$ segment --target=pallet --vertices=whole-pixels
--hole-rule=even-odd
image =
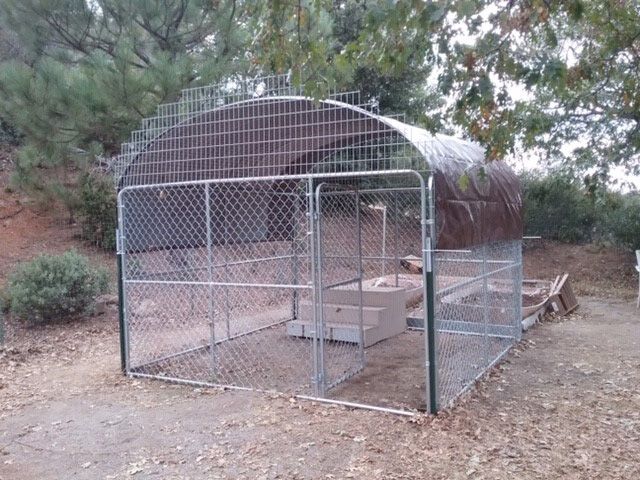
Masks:
[[[575,310],[580,305],[572,289],[568,279],[569,275],[565,274],[562,276],[558,276],[551,287],[551,294],[547,303],[552,311],[558,315],[563,316],[568,314]]]

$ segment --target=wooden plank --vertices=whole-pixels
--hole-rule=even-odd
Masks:
[[[547,304],[549,310],[559,316],[566,315],[567,311],[561,298],[559,294],[556,294],[549,297]]]
[[[560,294],[564,300],[565,306],[567,309],[567,313],[569,313],[576,309],[579,305],[578,301],[573,291],[569,282],[565,281],[562,287]]]
[[[559,282],[555,285],[555,290],[551,293],[560,293],[568,279],[569,275],[566,272],[561,278]]]
[[[558,277],[554,283],[551,294],[547,303],[550,310],[560,316],[566,315],[576,309],[579,305],[578,301],[571,287],[568,274],[564,274],[562,277]]]

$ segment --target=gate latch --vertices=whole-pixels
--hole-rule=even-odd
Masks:
[[[121,242],[120,233],[119,229],[116,229],[115,235],[116,237],[116,252],[117,254],[121,254],[122,253],[121,246]]]

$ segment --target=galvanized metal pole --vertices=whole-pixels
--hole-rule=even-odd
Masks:
[[[381,210],[383,217],[382,235],[381,256],[381,273],[380,277],[383,278],[385,275],[386,251],[386,243],[387,207],[386,205],[381,206],[383,207],[374,206],[374,210]]]
[[[126,235],[124,227],[125,225],[124,221],[125,203],[124,197],[125,193],[121,190],[118,194],[117,199],[117,211],[118,227],[116,231],[116,243],[118,267],[119,327],[119,332],[121,363],[121,370],[125,374],[129,371],[130,363],[129,338],[126,302],[127,295],[126,286]]]
[[[491,363],[490,352],[489,321],[490,321],[489,314],[489,296],[488,279],[487,250],[487,245],[483,245],[481,250],[482,258],[482,272],[483,282],[482,286],[483,298],[483,308],[484,340],[484,366],[485,368]]]
[[[515,317],[514,334],[514,341],[520,341],[522,337],[522,289],[523,285],[522,274],[522,242],[515,241],[512,248],[516,250],[512,253],[511,260],[515,255],[515,260],[516,264],[512,272],[512,276],[514,284]]]
[[[324,351],[325,345],[324,333],[326,321],[323,294],[323,255],[321,197],[322,187],[326,184],[322,183],[316,189],[316,216],[317,222],[316,231],[317,247],[316,252],[318,260],[317,268],[318,286],[317,296],[319,307],[319,328],[317,328],[318,352],[318,389],[320,397],[325,397],[326,392]]]
[[[387,220],[387,208],[386,204],[383,208],[383,225],[382,248],[382,258],[383,256],[382,265],[382,277],[386,276],[385,275],[386,252],[386,242]]]
[[[224,262],[225,282],[229,283],[229,272],[228,268],[229,266],[228,247],[229,243],[228,234],[228,222],[227,218],[229,214],[228,207],[228,196],[226,193],[224,196],[223,222],[224,238]],[[225,287],[225,317],[227,338],[231,338],[230,323],[229,289]]]
[[[118,302],[119,336],[120,349],[121,371],[126,374],[127,358],[127,353],[125,335],[124,297],[123,278],[123,255],[119,250],[116,255],[117,267],[117,274]],[[119,228],[116,232],[116,236],[119,235]]]
[[[426,306],[425,313],[425,322],[426,330],[425,341],[427,377],[427,386],[426,390],[427,400],[427,411],[435,415],[438,410],[436,349],[437,347],[435,319],[435,257],[434,252],[436,245],[435,214],[433,191],[433,175],[430,175],[427,186],[425,186],[423,177],[420,177],[421,187],[421,215],[423,255],[423,293]],[[427,225],[429,225],[429,234],[427,237]],[[428,211],[427,206],[427,191],[428,193]],[[427,211],[429,216],[427,220]]]
[[[206,225],[207,247],[207,268],[209,287],[209,301],[208,312],[210,324],[210,341],[211,357],[212,379],[215,382],[216,374],[216,356],[215,347],[216,343],[215,336],[215,294],[214,287],[211,283],[213,280],[213,262],[211,224],[211,208],[210,187],[209,183],[205,183],[205,204]]]
[[[393,191],[394,199],[394,263],[395,283],[395,287],[399,287],[399,261],[398,254],[399,232],[399,220],[398,197],[398,191]]]
[[[307,236],[310,250],[311,270],[312,292],[312,332],[310,332],[312,336],[312,358],[313,374],[312,378],[313,390],[314,397],[320,397],[318,355],[318,316],[318,300],[317,259],[315,250],[316,234],[315,229],[316,215],[314,201],[314,195],[313,178],[309,178],[307,185],[307,201],[308,209],[307,213],[308,219],[308,229]]]
[[[363,370],[365,361],[364,352],[364,332],[363,309],[363,290],[362,285],[363,279],[362,256],[360,206],[360,199],[358,190],[356,190],[355,195],[356,220],[357,238],[356,254],[357,262],[357,272],[358,282],[359,300],[358,317],[359,327],[358,331],[359,333],[358,353],[359,359],[359,368]]]
[[[291,283],[297,285],[299,282],[299,266],[298,243],[299,215],[300,214],[299,207],[299,198],[297,195],[293,195],[294,210],[294,214],[292,232],[292,275],[293,277]],[[294,320],[298,318],[298,312],[299,310],[298,305],[299,297],[298,290],[294,289],[292,293],[292,307],[291,316]]]
[[[429,304],[429,308],[430,312],[429,316],[430,320],[431,340],[430,357],[431,373],[430,377],[431,385],[431,403],[432,413],[437,414],[439,407],[438,376],[439,376],[437,351],[438,339],[438,335],[436,313],[436,283],[437,267],[436,258],[437,238],[435,198],[435,179],[432,173],[429,178],[428,182],[429,200],[430,236],[432,239],[432,252],[431,250],[432,266],[431,272],[428,276],[429,289],[431,300]]]

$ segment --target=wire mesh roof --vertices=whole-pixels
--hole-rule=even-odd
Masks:
[[[393,118],[377,114],[374,105],[361,104],[359,92],[327,93],[326,100],[318,101],[304,96],[302,90],[291,85],[285,75],[247,81],[234,81],[219,85],[185,90],[179,102],[160,106],[156,116],[145,120],[141,129],[132,134],[131,141],[123,145],[121,155],[117,158],[115,171],[117,188],[223,179],[272,178],[305,175],[322,168],[322,173],[409,170],[433,174],[436,188],[436,208],[440,211],[438,244],[443,247],[481,244],[486,241],[520,238],[522,234],[522,202],[518,178],[504,162],[484,163],[484,149],[476,144],[444,135],[434,134],[403,122],[403,117]],[[468,180],[464,189],[460,180],[464,176]]]
[[[327,93],[327,99],[317,102],[303,95],[300,89],[289,84],[286,75],[185,90],[179,102],[161,105],[156,116],[144,120],[140,130],[133,132],[130,142],[124,144],[116,163],[116,177],[118,187],[209,179],[259,177],[306,173],[310,167],[341,149],[359,149],[360,163],[358,170],[387,170],[393,168],[429,169],[429,164],[409,161],[420,156],[430,159],[443,158],[452,163],[482,163],[484,156],[482,148],[474,144],[443,135],[432,135],[425,130],[407,124],[398,119],[377,115],[373,104],[360,104],[359,93]],[[375,154],[378,161],[368,158],[363,148],[374,142],[379,144]]]

